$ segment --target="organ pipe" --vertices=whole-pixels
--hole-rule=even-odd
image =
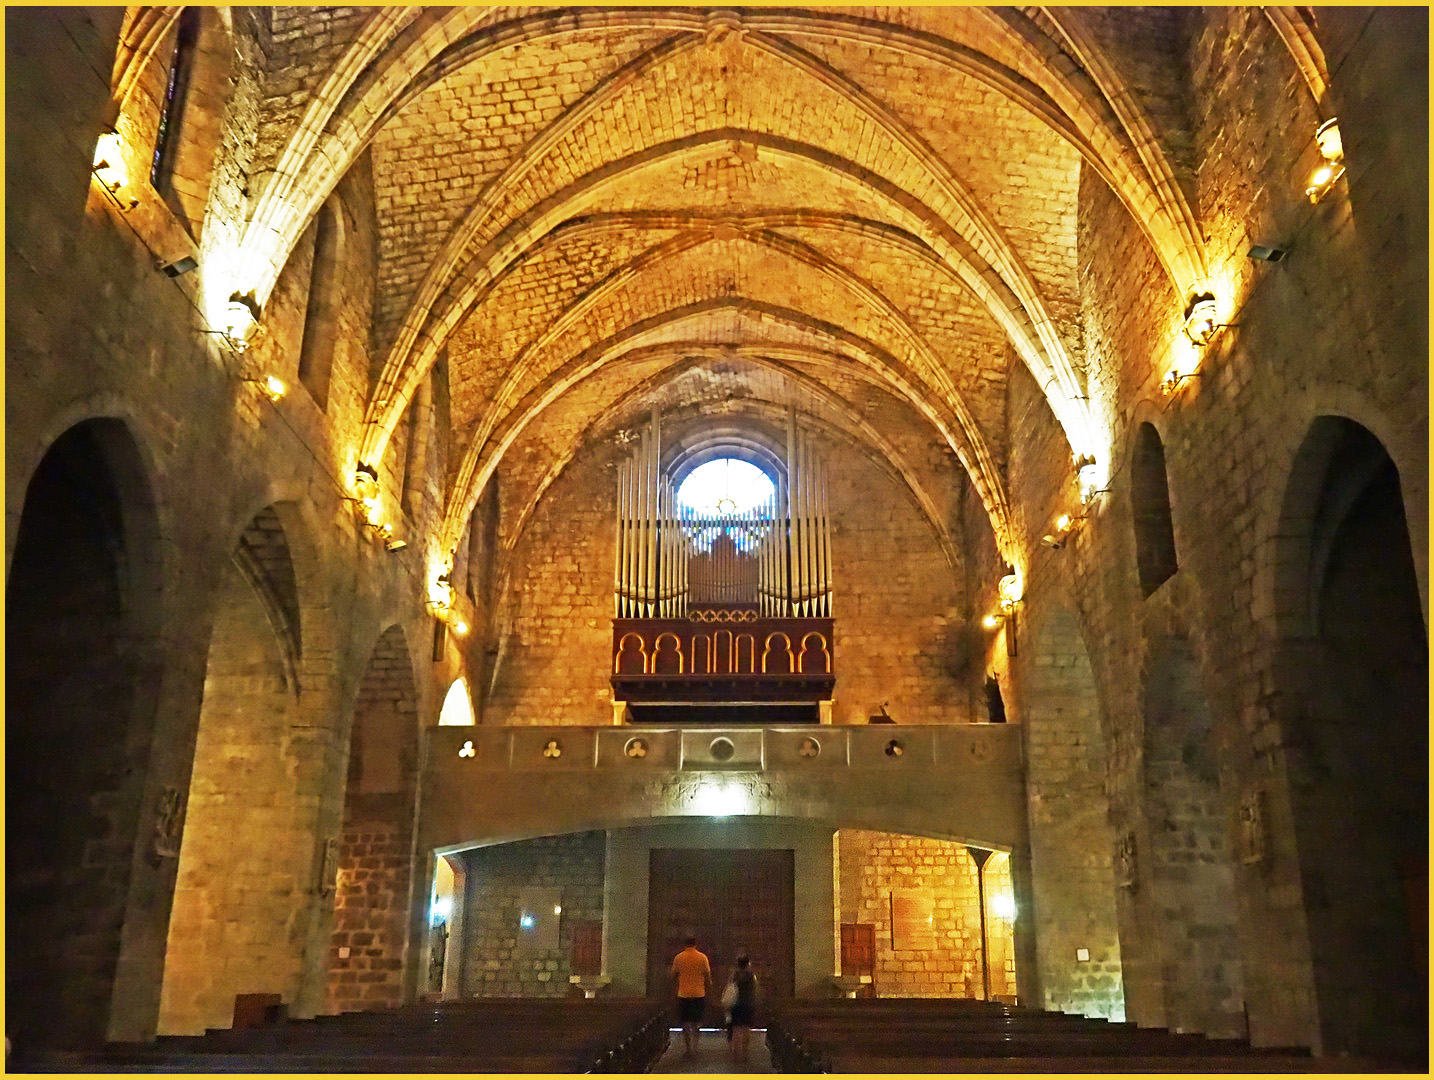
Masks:
[[[615,615],[620,618],[684,618],[695,604],[751,604],[764,617],[831,617],[832,585],[828,473],[807,432],[799,429],[793,409],[787,423],[787,466],[766,502],[731,515],[709,515],[678,504],[672,480],[662,474],[660,414],[655,413],[644,428],[628,460],[618,464],[614,565]]]

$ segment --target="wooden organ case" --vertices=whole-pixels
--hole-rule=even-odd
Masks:
[[[825,467],[790,413],[787,426],[786,476],[776,477],[773,496],[763,505],[729,513],[702,513],[678,503],[672,481],[662,468],[660,415],[654,414],[631,455],[619,468],[612,664],[613,700],[627,703],[628,719],[638,722],[700,724],[819,722],[821,702],[831,698],[834,681],[831,554]]]

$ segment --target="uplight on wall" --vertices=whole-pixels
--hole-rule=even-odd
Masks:
[[[451,612],[453,604],[453,588],[449,574],[445,572],[435,578],[429,587],[428,596],[425,606],[430,613],[436,617],[443,618]]]
[[[1204,347],[1212,340],[1219,326],[1217,319],[1217,305],[1213,294],[1207,292],[1192,295],[1185,308],[1182,328],[1185,335],[1195,346]]]
[[[1075,458],[1074,462],[1077,474],[1077,482],[1080,499],[1083,504],[1090,502],[1099,491],[1099,470],[1097,461],[1093,456],[1085,455]]]
[[[1165,395],[1171,395],[1184,386],[1191,380],[1199,377],[1200,373],[1196,371],[1182,372],[1172,367],[1161,381],[1160,388]]]
[[[128,184],[128,176],[123,157],[123,143],[117,131],[110,130],[103,133],[97,141],[92,166],[92,171],[101,184],[119,199],[122,211],[127,212],[138,205],[138,200],[132,197],[123,197],[119,194]]]
[[[226,304],[224,334],[235,350],[244,351],[249,347],[259,323],[259,306],[252,296],[233,293]]]
[[[355,495],[364,512],[366,521],[373,523],[378,511],[379,493],[378,477],[375,468],[360,462],[356,467],[353,480]]]
[[[1047,547],[1054,549],[1063,548],[1071,536],[1085,519],[1084,515],[1074,517],[1065,513],[1061,513],[1052,521],[1052,532],[1042,536],[1041,541]]]
[[[1019,576],[1013,572],[1002,577],[998,584],[998,594],[1000,606],[1004,611],[1010,611],[1021,601],[1023,594],[1022,586]]]
[[[127,175],[124,168],[122,156],[122,143],[117,132],[112,130],[104,133],[97,140],[93,162],[93,171],[102,184],[112,191],[117,191],[127,183]]]
[[[1305,193],[1312,203],[1317,203],[1326,195],[1345,172],[1342,139],[1336,118],[1331,118],[1320,125],[1316,132],[1315,138],[1322,160],[1311,176]]]
[[[269,400],[276,403],[284,397],[287,392],[287,385],[271,373],[261,378],[253,377],[242,380],[257,385]]]

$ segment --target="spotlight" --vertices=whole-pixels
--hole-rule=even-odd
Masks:
[[[1288,254],[1288,250],[1277,246],[1267,245],[1253,245],[1247,253],[1247,257],[1256,261],[1279,262],[1284,260]]]
[[[460,619],[453,624],[454,633],[458,636],[465,636],[469,630],[468,624],[464,621]]]
[[[197,268],[198,264],[196,259],[192,256],[185,256],[168,264],[160,264],[158,269],[169,277],[173,278],[181,276]]]
[[[1058,537],[1050,534],[1046,534],[1041,537],[1042,544],[1049,548],[1058,550],[1064,547],[1067,539],[1063,536]]]
[[[1000,625],[1001,621],[1000,617],[994,614],[987,614],[982,621],[982,625],[988,629],[995,629]]]

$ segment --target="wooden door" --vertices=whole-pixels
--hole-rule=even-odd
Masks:
[[[794,854],[791,850],[653,849],[649,859],[648,994],[657,997],[672,998],[671,962],[688,935],[696,935],[699,949],[708,955],[713,968],[713,992],[709,997],[704,1026],[719,1026],[724,1020],[719,998],[739,951],[746,951],[758,976],[761,996],[767,1000],[794,996]]]

